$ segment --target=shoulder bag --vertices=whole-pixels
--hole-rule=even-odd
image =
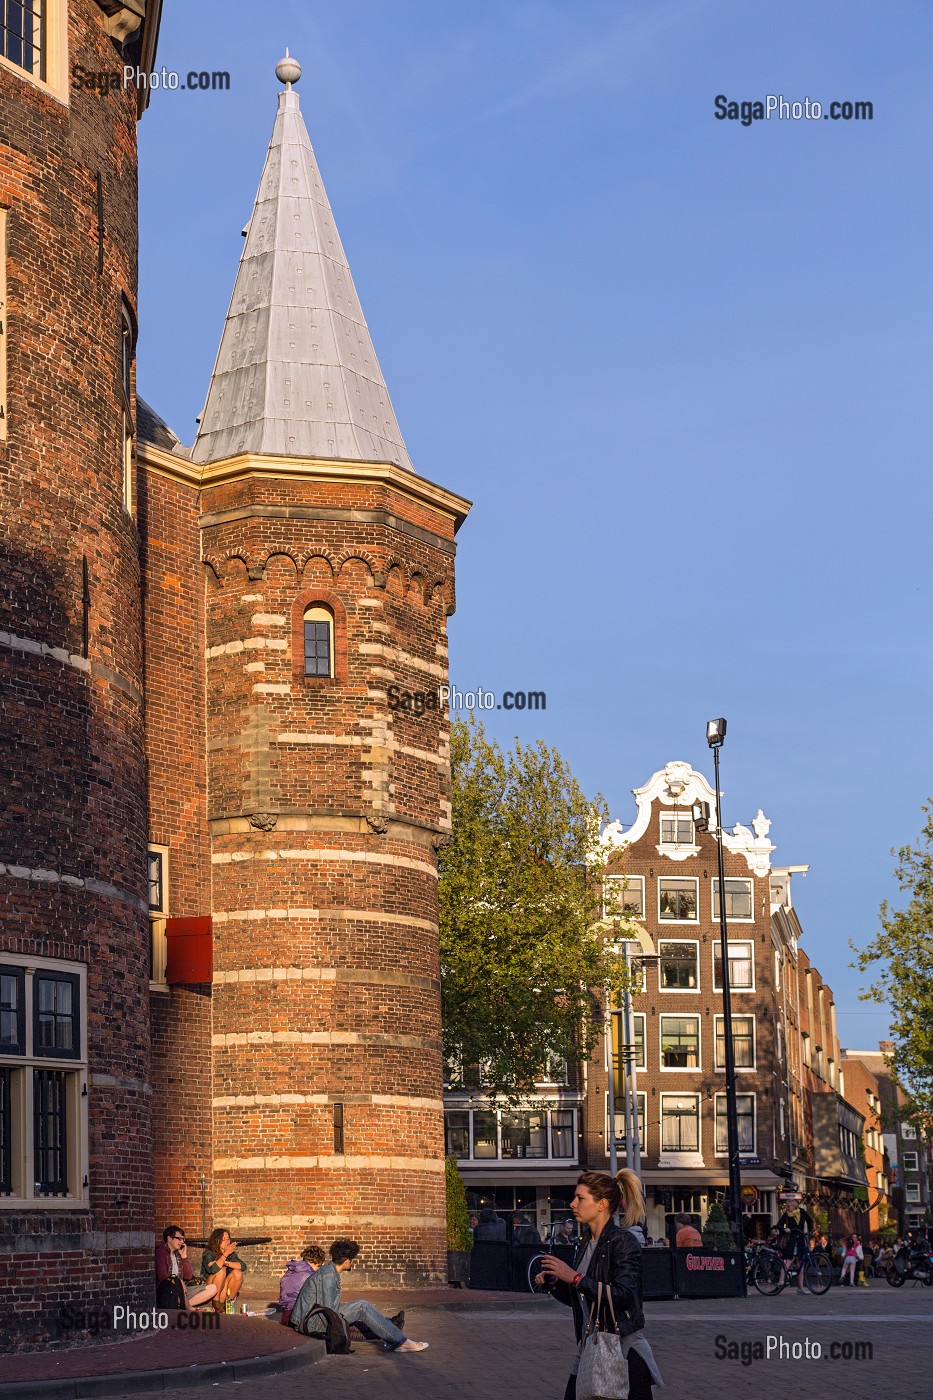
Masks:
[[[592,1309],[582,1343],[576,1383],[576,1400],[629,1400],[629,1373],[612,1301],[611,1288],[600,1280],[598,1284],[597,1300]],[[603,1291],[604,1287],[612,1322],[612,1331],[600,1327],[603,1320]]]

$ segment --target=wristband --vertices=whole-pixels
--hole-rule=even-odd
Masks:
[[[578,1285],[583,1276],[582,1273],[577,1272],[574,1276],[572,1280],[572,1286],[575,1287]]]

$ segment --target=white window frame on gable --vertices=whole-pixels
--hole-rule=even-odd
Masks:
[[[918,1152],[909,1152],[905,1151],[903,1154],[903,1168],[904,1172],[917,1172],[919,1169],[918,1164],[919,1156]],[[912,1163],[907,1160],[912,1158]]]
[[[730,978],[730,992],[736,994],[754,993],[756,989],[754,945],[753,940],[735,940],[729,939],[727,944]],[[716,973],[721,963],[721,942],[717,937],[712,943],[711,951],[713,983],[713,991],[718,992],[723,991],[721,979]],[[733,964],[739,961],[749,962],[751,967],[751,985],[738,985],[733,977]],[[747,957],[741,958],[732,952],[733,948],[748,950]]]
[[[905,1193],[905,1204],[922,1204],[920,1183],[911,1183],[905,1185],[904,1189]]]
[[[643,920],[645,916],[645,878],[640,876],[610,875],[604,877],[603,910],[603,919],[610,919],[617,917]],[[640,902],[640,911],[636,912],[626,907],[626,901],[631,899],[635,894]]]
[[[916,1140],[917,1136],[917,1132],[915,1126],[909,1123],[901,1123],[901,1136],[903,1140]]]
[[[679,848],[686,846],[695,847],[696,830],[691,813],[684,809],[670,808],[661,810],[659,817],[660,846]]]
[[[40,32],[35,46],[36,51],[30,68],[0,50],[0,66],[49,95],[65,106],[69,106],[68,23],[68,0],[41,0],[38,21]]]
[[[754,883],[752,879],[725,877],[726,895],[726,917],[728,923],[754,923]],[[711,880],[711,920],[718,925],[720,920],[718,897],[719,882],[718,877]],[[734,914],[731,907],[736,897],[742,894],[747,895],[749,914]],[[742,887],[741,891],[736,887]]]
[[[669,1167],[704,1166],[702,1149],[703,1137],[703,1124],[699,1094],[670,1092],[659,1094],[660,1130],[660,1151],[658,1161],[659,1168]],[[664,1144],[665,1108],[669,1102],[678,1108],[687,1106],[692,1101],[693,1111],[689,1116],[696,1122],[696,1148],[666,1148]]]
[[[756,1073],[757,1061],[757,1029],[754,1015],[743,1013],[739,1015],[732,1014],[733,1032],[737,1021],[751,1022],[751,1041],[752,1063],[748,1065],[735,1064],[736,1073],[747,1072]],[[723,1070],[725,1066],[724,1054],[725,1050],[724,1025],[724,1016],[718,1013],[714,1018],[714,1065],[717,1070]],[[723,1055],[721,1059],[719,1049],[722,1040]],[[723,1027],[723,1035],[718,1034]],[[735,1041],[735,1033],[732,1040]]]
[[[699,902],[698,879],[694,877],[666,876],[657,877],[658,921],[667,924],[674,923],[696,925],[699,921]],[[695,913],[693,917],[681,918],[674,918],[662,912],[662,886],[674,882],[683,887],[689,884],[693,886]],[[666,891],[666,893],[686,893],[686,889],[682,888],[677,891]]]

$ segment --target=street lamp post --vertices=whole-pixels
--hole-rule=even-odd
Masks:
[[[742,1215],[735,1064],[732,1022],[722,831],[719,753],[725,738],[727,724],[724,718],[709,721],[707,728],[707,743],[713,751],[715,778],[717,857],[718,865],[721,959],[727,1114],[727,1137],[729,1168],[729,1214],[733,1235],[739,1250],[744,1248],[744,1233]],[[743,1295],[745,1291],[744,1267],[742,1271]]]

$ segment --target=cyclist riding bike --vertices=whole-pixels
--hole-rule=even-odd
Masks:
[[[814,1222],[802,1205],[793,1212],[784,1211],[776,1226],[779,1233],[778,1247],[786,1262],[801,1261],[807,1251],[810,1237],[814,1230]],[[798,1265],[797,1280],[798,1291],[805,1292],[804,1269]]]

